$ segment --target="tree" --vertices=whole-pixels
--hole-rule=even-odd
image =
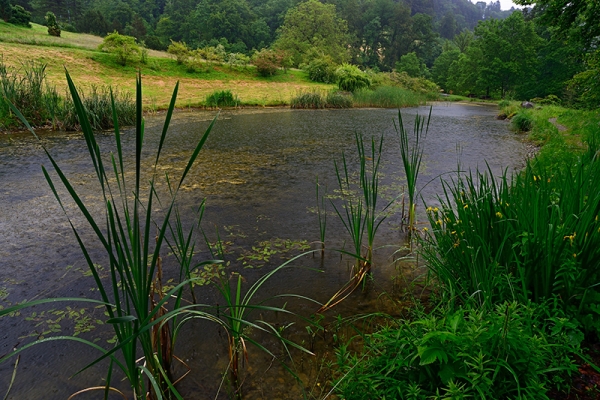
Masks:
[[[557,33],[564,38],[573,35],[574,30],[586,46],[591,46],[600,36],[600,2],[597,0],[514,0],[516,4],[525,5],[535,5],[534,12],[542,23],[551,26],[558,27]]]
[[[103,43],[99,47],[100,50],[115,54],[119,64],[125,66],[128,60],[137,55],[138,57],[141,53],[141,49],[136,43],[135,38],[130,36],[122,35],[115,31],[104,38]]]
[[[311,50],[313,54],[329,55],[338,65],[348,59],[347,42],[347,23],[336,15],[335,6],[331,4],[323,4],[316,0],[308,0],[287,11],[284,22],[280,29],[280,35],[273,47],[289,52],[292,56],[294,66],[309,62],[307,55]],[[313,49],[317,49],[316,53]]]
[[[9,23],[26,27],[31,27],[30,20],[31,22],[31,13],[25,10],[22,6],[16,5],[17,6],[12,6],[11,15],[10,19],[8,21]]]
[[[512,15],[504,20],[491,20],[480,22],[475,29],[475,40],[469,48],[476,47],[480,50],[481,56],[478,73],[478,83],[486,87],[486,95],[490,95],[490,91],[498,91],[503,98],[507,91],[515,90],[519,86],[534,78],[537,71],[537,52],[542,42],[540,38],[535,32],[532,21],[525,21],[520,11],[514,11]]]
[[[2,18],[5,22],[9,21],[12,15],[12,6],[10,2],[10,0],[0,0],[0,18]]]
[[[48,10],[45,17],[48,34],[52,36],[60,37],[61,33],[61,29],[58,23],[57,23],[55,14],[49,11]]]
[[[448,84],[448,79],[451,65],[459,59],[461,52],[456,48],[452,48],[447,50],[446,50],[436,59],[434,63],[431,71],[433,80],[443,89],[447,92],[451,90]]]
[[[424,64],[417,56],[415,52],[411,52],[402,56],[396,64],[396,72],[406,72],[409,76],[414,77],[422,77],[425,69],[426,68]]]

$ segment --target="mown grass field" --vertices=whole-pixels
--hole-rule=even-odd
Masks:
[[[177,107],[195,107],[200,105],[209,94],[217,90],[230,90],[240,98],[242,105],[253,106],[273,106],[289,104],[292,97],[301,91],[320,89],[329,89],[334,86],[310,82],[303,71],[295,70],[281,71],[275,76],[266,78],[260,77],[252,66],[233,69],[225,65],[212,65],[208,72],[188,72],[184,66],[178,64],[165,52],[150,50],[145,65],[136,59],[125,67],[118,65],[112,55],[96,50],[103,39],[92,35],[63,32],[60,38],[53,37],[47,34],[46,27],[35,24],[30,29],[15,26],[0,21],[0,53],[6,65],[15,68],[20,68],[25,64],[33,62],[41,62],[47,65],[47,79],[50,84],[56,86],[60,93],[66,93],[65,67],[69,72],[76,83],[84,92],[94,85],[108,85],[133,94],[135,86],[135,77],[138,70],[142,72],[144,87],[144,107],[149,110],[167,108],[175,83],[180,80],[180,86]]]

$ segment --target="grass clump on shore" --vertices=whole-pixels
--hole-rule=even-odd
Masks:
[[[335,108],[352,108],[352,101],[350,97],[338,91],[330,91],[326,93],[319,91],[307,91],[295,96],[291,101],[291,108],[302,109],[312,109]]]
[[[237,107],[240,103],[238,96],[233,94],[230,90],[224,90],[220,91],[216,91],[207,96],[205,103],[207,107]]]
[[[353,95],[353,102],[355,107],[379,107],[388,108],[411,107],[418,106],[425,103],[427,99],[425,95],[418,94],[402,88],[389,86],[381,86],[374,89],[375,90],[365,89],[357,90]]]

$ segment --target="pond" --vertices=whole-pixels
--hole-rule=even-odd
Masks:
[[[352,169],[357,163],[355,134],[384,139],[381,173],[381,203],[400,203],[405,186],[396,130],[398,111],[382,109],[330,110],[264,110],[223,111],[178,198],[186,227],[195,224],[197,207],[207,199],[202,225],[210,242],[214,242],[219,234],[227,250],[228,270],[241,273],[247,284],[307,248],[318,248],[319,228],[316,211],[316,177],[322,193],[335,200],[337,183],[333,161],[345,154]],[[50,165],[39,143],[27,133],[0,136],[0,238],[0,306],[47,297],[96,297],[93,281],[66,219],[44,179],[40,165]],[[450,178],[459,164],[462,170],[490,168],[494,173],[522,168],[527,148],[508,129],[506,122],[495,120],[496,107],[480,105],[439,103],[432,107],[429,132],[424,143],[425,153],[417,187],[427,204],[437,204],[436,196],[442,192],[440,177]],[[11,399],[64,398],[82,389],[103,384],[107,363],[70,377],[98,355],[94,350],[73,342],[52,341],[23,352],[11,393]],[[274,276],[261,291],[261,299],[284,293],[300,294],[324,303],[349,280],[352,260],[333,249],[349,249],[351,241],[327,199],[326,257],[308,255],[294,263],[298,268],[287,269]],[[97,321],[105,319],[103,310],[74,303],[59,303],[24,311],[21,315],[1,319],[0,355],[42,336],[77,333],[109,349],[112,332]],[[393,293],[408,278],[393,260],[395,252],[402,247],[404,240],[399,211],[386,217],[375,240],[373,279],[368,290],[357,292],[327,314],[333,316],[382,311],[393,314],[399,308]],[[206,323],[192,323],[181,333],[175,350],[193,370],[180,385],[185,399],[215,398],[227,366],[227,341],[222,331]],[[83,138],[79,134],[48,132],[40,138],[95,214],[100,212],[98,205],[99,195]],[[174,115],[159,171],[178,178],[194,144],[216,114],[212,112],[181,112]],[[251,352],[243,388],[247,398],[298,398],[289,375],[267,353]],[[299,356],[295,361],[296,370],[314,395],[326,378],[317,357]],[[150,168],[162,126],[162,115],[146,118],[145,168]],[[107,262],[72,202],[65,207],[87,243],[91,244],[93,261],[101,265]],[[415,115],[428,115],[429,106],[401,110],[405,126],[411,131]],[[288,330],[291,338],[306,345],[311,340],[301,320]],[[317,310],[314,303],[289,300],[291,309],[307,318]],[[196,287],[199,303],[216,304],[219,300],[214,288]],[[12,362],[0,365],[0,388],[8,388],[13,369]],[[133,163],[134,135],[126,130],[124,138],[125,157]],[[104,151],[114,151],[112,134],[100,133],[97,140]],[[176,275],[173,259],[165,249],[165,268],[168,276]],[[210,253],[200,236],[198,259],[210,259]],[[84,394],[76,398],[100,398],[99,392]],[[421,201],[418,211],[421,224],[426,219]],[[273,253],[267,262],[257,255],[266,251]],[[289,321],[274,315],[275,323],[285,326]],[[222,389],[218,398],[227,398],[228,389]],[[260,338],[275,349],[271,338]],[[114,384],[127,391],[123,382]]]

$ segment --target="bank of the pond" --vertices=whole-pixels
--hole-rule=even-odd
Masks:
[[[347,341],[339,347],[334,385],[339,396],[346,399],[393,398],[459,398],[598,399],[600,395],[598,306],[600,278],[600,194],[597,189],[600,182],[600,117],[598,113],[567,109],[550,105],[524,110],[516,103],[505,103],[504,114],[511,117],[514,130],[541,149],[515,177],[488,171],[464,174],[462,178],[447,180],[440,204],[428,208],[430,227],[424,234],[418,252],[430,270],[432,296],[426,313],[418,299],[408,316],[390,320],[367,335],[358,335],[363,346],[356,352],[346,352]]]

